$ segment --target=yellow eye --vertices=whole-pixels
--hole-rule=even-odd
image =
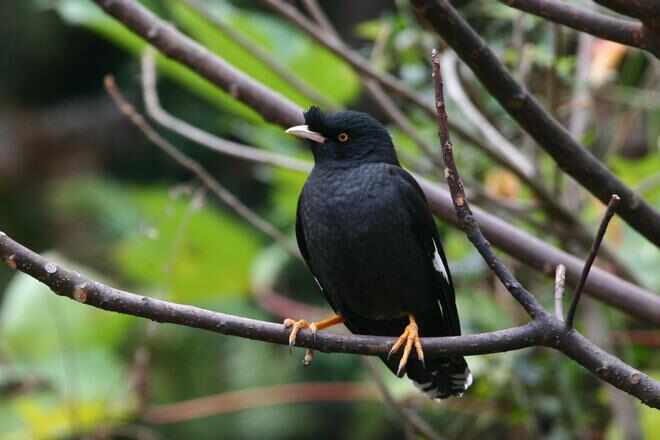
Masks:
[[[343,143],[347,142],[349,139],[349,135],[345,132],[343,132],[338,135],[338,140]]]

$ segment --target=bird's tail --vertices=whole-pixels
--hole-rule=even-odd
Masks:
[[[460,357],[454,357],[452,358],[440,358],[428,360],[425,366],[418,362],[410,362],[407,368],[407,375],[413,381],[414,385],[432,399],[441,399],[453,396],[460,397],[471,385],[473,381],[473,377],[464,358]]]

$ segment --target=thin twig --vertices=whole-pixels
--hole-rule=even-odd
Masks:
[[[565,288],[565,281],[566,267],[561,264],[557,266],[555,276],[554,303],[555,317],[559,320],[563,321],[564,317],[563,310],[563,296]]]
[[[557,248],[553,247],[513,226],[509,222],[487,213],[478,207],[473,206],[472,211],[481,228],[486,234],[487,239],[501,250],[515,256],[517,260],[540,271],[549,277],[554,277],[554,269],[559,264],[564,264],[567,269],[567,282],[576,286],[584,265],[584,261]],[[591,295],[614,307],[660,325],[660,298],[657,294],[634,285],[596,266],[586,281],[585,289],[591,285]],[[428,180],[415,176],[424,191],[433,211],[442,218],[456,226],[462,227],[456,214],[450,194],[439,186],[431,184]]]
[[[282,0],[261,0],[275,11],[295,25],[319,43],[334,53],[356,69],[360,74],[373,80],[392,93],[401,97],[420,108],[432,119],[435,115],[435,111],[431,102],[423,96],[412,89],[400,80],[388,73],[379,71],[366,59],[361,56],[358,52],[354,51],[341,42],[336,35],[326,33],[320,26],[308,19],[293,7]],[[480,146],[482,141],[460,126],[454,124],[451,129],[469,144]]]
[[[597,254],[608,225],[615,212],[615,210],[620,201],[620,196],[613,194],[608,204],[602,220],[595,240],[590,253],[586,261],[571,304],[566,320],[566,325],[569,329],[573,327],[575,315],[581,294],[593,263]]]
[[[326,32],[332,36],[340,40],[340,36],[339,35],[330,21],[320,6],[317,0],[303,0],[302,3],[316,23],[318,23],[324,30]]]
[[[142,85],[145,107],[148,115],[164,127],[184,137],[222,154],[248,161],[261,164],[280,167],[303,172],[309,172],[312,167],[311,163],[280,154],[262,150],[217,137],[167,113],[161,106],[157,91],[157,78],[155,64],[155,53],[152,48],[147,48],[144,52],[142,58]]]
[[[533,318],[543,317],[546,313],[536,298],[521,285],[494,253],[489,244],[481,232],[467,201],[462,181],[457,169],[453,155],[453,146],[450,139],[448,121],[445,104],[440,59],[440,53],[434,49],[432,56],[433,77],[435,81],[435,91],[438,129],[445,166],[445,176],[460,225],[468,237],[503,284]]]
[[[139,129],[143,132],[146,137],[180,165],[195,175],[222,201],[250,224],[271,238],[279,244],[290,254],[295,258],[299,258],[299,252],[281,232],[245,205],[221,184],[197,162],[184,154],[155,131],[126,99],[117,87],[112,76],[105,76],[105,87],[120,111]]]
[[[285,65],[279,61],[267,51],[244,35],[227,24],[220,18],[214,15],[198,0],[182,0],[198,13],[213,24],[221,32],[239,46],[246,52],[252,55],[266,66],[281,79],[291,85],[297,92],[306,97],[311,101],[319,104],[326,108],[334,110],[338,109],[337,105],[321,94],[310,85],[295,74]]]
[[[593,235],[577,216],[564,206],[540,183],[533,164],[499,133],[479,111],[463,90],[460,81],[457,68],[457,57],[452,51],[444,51],[441,64],[443,75],[447,83],[447,90],[450,96],[457,102],[463,113],[482,134],[484,138],[490,140],[482,146],[487,154],[495,161],[511,171],[530,188],[542,204],[545,210],[553,219],[558,220],[565,226],[564,230],[570,234],[587,250],[593,241]],[[638,282],[635,276],[611,249],[604,247],[601,253],[613,266],[619,274],[632,281]]]
[[[206,417],[271,406],[307,402],[351,402],[377,399],[378,393],[374,387],[366,384],[349,382],[309,382],[305,383],[278,385],[226,392],[189,400],[155,406],[147,410],[144,420],[154,424],[169,424],[200,419]]]
[[[442,166],[442,164],[430,143],[423,139],[404,113],[399,108],[394,101],[385,91],[378,81],[359,70],[360,77],[365,88],[369,94],[391,121],[395,123],[403,133],[413,140],[420,148],[427,158],[431,160],[436,166]],[[332,38],[347,51],[351,50],[342,39],[330,21],[325,15],[318,4],[317,0],[306,0],[304,4],[308,11],[314,18],[327,35],[326,38]],[[299,19],[301,24],[305,17],[300,16]]]
[[[461,86],[457,68],[457,58],[454,52],[446,51],[442,57],[441,64],[443,76],[446,80],[448,94],[459,106],[463,114],[481,133],[483,137],[491,141],[484,144],[484,151],[495,160],[510,169],[517,175],[527,181],[534,181],[536,174],[533,164],[513,145],[496,130],[487,119],[479,111],[469,98]]]

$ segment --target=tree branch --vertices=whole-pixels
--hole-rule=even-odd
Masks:
[[[389,91],[415,105],[425,112],[431,118],[435,118],[435,111],[431,101],[422,96],[395,77],[386,72],[382,72],[373,67],[369,60],[365,59],[358,53],[345,46],[333,33],[326,32],[324,27],[320,29],[318,25],[309,20],[292,6],[281,0],[261,0],[276,12],[294,24],[312,38],[341,58],[362,75],[373,80]],[[472,144],[481,146],[483,142],[461,127],[455,124],[451,128],[463,139]]]
[[[302,110],[272,91],[264,91],[265,87],[223,62],[215,62],[215,55],[206,50],[200,51],[199,45],[169,26],[132,0],[117,0],[113,2],[93,0],[135,32],[146,37],[149,29],[169,28],[164,38],[151,38],[154,45],[167,54],[174,53],[173,58],[183,63],[212,82],[228,91],[230,87],[225,78],[229,77],[243,89],[250,89],[249,93],[237,95],[237,99],[249,105],[248,97],[260,100],[261,104],[253,108],[267,120],[286,127],[303,123]],[[576,283],[583,266],[579,259],[548,245],[492,215],[476,208],[474,212],[488,239],[501,249],[528,265],[551,277],[557,264],[564,264],[567,268],[567,278],[570,283]],[[660,324],[660,298],[656,295],[595,267],[585,286],[586,291],[605,302],[644,320]],[[450,196],[447,191],[423,179],[418,178],[435,213],[455,225],[457,221]],[[305,168],[285,162],[277,165],[293,169]],[[201,135],[196,141],[203,144],[213,139]],[[196,56],[185,55],[184,50],[192,50]],[[219,69],[217,73],[209,73],[209,69]],[[198,135],[209,133],[196,129]],[[210,147],[217,148],[211,142]]]
[[[595,2],[612,10],[618,13],[639,19],[646,25],[653,29],[655,33],[660,32],[660,5],[657,1],[651,0],[595,0]]]
[[[613,194],[608,204],[590,253],[586,261],[579,281],[566,320],[566,324],[569,328],[573,327],[575,315],[583,288],[599,249],[608,225],[615,212],[615,210],[620,201],[619,195]]]
[[[100,309],[149,319],[157,322],[174,324],[207,330],[217,333],[280,344],[287,346],[290,330],[279,324],[245,318],[175,303],[115,289],[59,266],[11,239],[4,233],[0,231],[0,258],[11,269],[19,270],[42,282],[57,294]],[[439,337],[423,339],[425,351],[430,355],[451,354],[469,355],[504,352],[537,345],[545,339],[542,330],[535,322],[518,327],[487,333],[455,337]],[[396,339],[391,337],[367,336],[358,335],[344,336],[323,332],[313,335],[311,331],[301,330],[296,339],[296,346],[314,349],[318,351],[372,355],[386,355]]]
[[[419,96],[399,80],[385,73],[380,73],[374,69],[371,64],[344,44],[327,19],[320,19],[319,24],[322,29],[310,21],[293,7],[280,0],[265,0],[275,11],[305,32],[310,36],[350,64],[361,74],[366,89],[402,130],[410,136],[410,127],[401,116],[393,102],[384,92],[383,86],[397,93],[396,89],[391,88],[393,82],[397,84],[400,90],[406,90],[406,96],[417,98],[410,101],[419,106],[431,117],[435,119],[435,110],[432,104]],[[477,146],[496,162],[510,170],[529,186],[542,203],[548,214],[557,218],[572,232],[582,246],[587,249],[593,241],[592,234],[577,217],[559,203],[537,182],[534,169],[516,149],[512,151],[501,142],[503,138],[495,136],[490,132],[482,132],[484,141],[478,140],[459,126],[450,122],[450,128],[467,140]],[[608,248],[603,248],[602,255],[616,267],[617,271],[633,282],[635,277]],[[310,0],[304,4],[314,17],[322,15],[322,11],[312,5],[315,0]],[[424,143],[418,143],[427,154],[432,154],[432,149]],[[432,157],[433,162],[438,165],[439,158]],[[341,45],[341,51],[336,47]]]
[[[464,189],[462,180],[458,172],[453,155],[453,146],[450,139],[448,121],[445,105],[442,76],[440,62],[440,53],[434,49],[432,56],[432,74],[434,79],[438,129],[445,166],[445,175],[459,224],[475,247],[506,288],[525,309],[532,318],[543,318],[547,313],[533,295],[523,287],[495,254],[486,239],[481,232],[479,225],[475,219],[467,200]]]
[[[262,47],[251,40],[242,33],[234,29],[220,18],[213,14],[198,0],[183,0],[188,6],[218,29],[222,33],[248,53],[268,67],[274,73],[311,101],[319,104],[332,110],[337,110],[338,106],[319,93],[310,85],[299,77]]]
[[[575,330],[544,310],[531,293],[525,289],[492,251],[473,216],[464,192],[462,181],[453,157],[453,147],[450,138],[443,92],[443,85],[438,51],[434,49],[431,58],[435,88],[438,129],[445,165],[445,173],[455,210],[460,223],[467,236],[509,292],[525,309],[532,318],[532,323],[539,323],[546,335],[555,334],[544,342],[558,349],[604,380],[625,391],[639,398],[646,404],[656,407],[660,404],[660,382],[654,380],[601,349],[581,335]],[[637,387],[643,379],[645,383],[643,387]],[[602,231],[599,235],[604,234],[604,227],[600,226]]]
[[[289,330],[278,324],[245,318],[174,303],[115,289],[57,265],[11,239],[4,233],[0,231],[0,258],[11,269],[17,269],[47,285],[54,293],[100,309],[146,318],[158,322],[169,323],[202,329],[222,334],[284,345],[288,345]],[[423,338],[425,352],[430,355],[472,355],[504,352],[534,346],[546,346],[560,350],[611,384],[635,396],[652,407],[660,408],[660,384],[649,377],[596,347],[574,330],[569,329],[550,316],[550,319],[536,320],[522,326],[486,333],[453,337]],[[325,352],[337,352],[370,355],[386,355],[396,338],[387,337],[354,335],[344,336],[323,332],[313,335],[311,331],[303,330],[298,334],[296,345]]]
[[[463,113],[490,142],[484,145],[486,153],[497,162],[502,164],[502,158],[507,158],[504,164],[510,170],[534,192],[535,196],[539,199],[548,215],[559,220],[566,226],[566,230],[587,250],[595,238],[578,217],[565,207],[542,185],[530,162],[529,172],[525,172],[526,166],[519,160],[515,160],[514,152],[526,160],[490,123],[477,109],[463,90],[460,83],[457,66],[457,57],[453,52],[447,51],[443,53],[441,65],[443,76],[446,80],[448,94],[460,107]],[[601,253],[616,269],[618,273],[630,281],[635,282],[636,278],[615,253],[607,247],[603,247]],[[490,151],[490,145],[496,146],[496,151]]]
[[[509,6],[547,19],[597,37],[646,50],[660,59],[660,36],[649,32],[641,22],[616,18],[592,11],[563,1],[551,0],[499,0]],[[625,3],[633,3],[628,0]],[[604,4],[608,2],[600,1]]]
[[[168,57],[190,67],[197,73],[247,105],[269,121],[284,126],[290,126],[302,123],[302,115],[297,105],[286,98],[246,75],[215,55],[207,49],[182,33],[134,0],[94,0],[100,7],[131,30],[156,47]]]
[[[611,194],[617,194],[622,198],[618,213],[627,223],[654,244],[660,247],[660,213],[625,185],[588,151],[572,138],[570,134],[550,115],[541,106],[532,95],[516,82],[488,46],[453,7],[448,0],[412,0],[419,17],[424,18],[445,41],[451,46],[508,113],[530,134],[543,149],[551,155],[559,166],[604,203],[608,202]]]
[[[243,410],[279,405],[306,402],[352,402],[360,400],[375,400],[379,397],[377,390],[371,385],[353,382],[308,382],[278,385],[225,392],[213,395],[167,404],[160,405],[149,408],[145,415],[145,420],[150,423],[157,424],[166,424],[179,423],[211,416],[230,413]]]
[[[171,115],[161,107],[157,91],[157,83],[154,54],[153,48],[147,48],[142,55],[141,64],[143,99],[147,114],[158,123],[164,127],[182,136],[219,153],[243,160],[266,165],[280,167],[296,171],[305,172],[311,171],[312,167],[311,163],[281,154],[263,150],[250,146],[231,141],[215,136]]]

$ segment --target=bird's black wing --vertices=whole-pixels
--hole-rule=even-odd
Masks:
[[[406,205],[412,217],[416,223],[414,224],[415,234],[420,245],[425,251],[436,275],[438,285],[436,290],[439,302],[442,306],[443,317],[448,327],[450,335],[460,335],[460,324],[455,301],[455,294],[447,260],[440,242],[439,235],[426,198],[421,188],[414,178],[405,170],[397,166],[391,166],[390,173],[401,182],[397,187],[401,188]]]
[[[321,284],[317,274],[312,266],[311,260],[309,254],[306,243],[304,231],[304,226],[303,219],[301,215],[301,209],[303,202],[303,193],[301,193],[298,200],[296,218],[296,224],[295,226],[297,243],[302,256],[313,276],[319,288],[328,302],[335,312],[338,310],[331,297]]]

